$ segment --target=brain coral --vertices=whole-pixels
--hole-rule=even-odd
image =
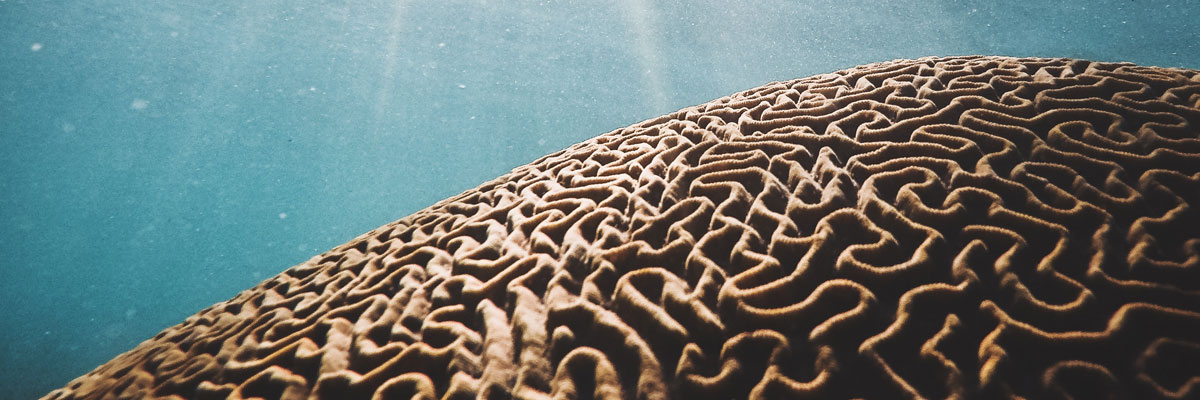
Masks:
[[[52,393],[47,398],[513,398],[755,398],[870,397],[1195,398],[1200,395],[1200,142],[1200,71],[1060,59],[961,57],[893,61],[759,87],[602,135],[541,159],[319,255],[174,326]]]

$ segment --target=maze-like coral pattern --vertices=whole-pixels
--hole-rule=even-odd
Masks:
[[[605,134],[533,162],[493,181],[357,238],[201,312],[47,396],[53,398],[330,398],[334,399],[815,398],[1197,398],[1200,394],[1200,212],[1200,72],[1064,59],[964,57],[894,61],[764,86]]]

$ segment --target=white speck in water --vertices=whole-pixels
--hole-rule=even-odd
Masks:
[[[311,92],[315,92],[318,90],[314,87],[310,87],[309,90]]]
[[[287,213],[283,212],[282,212],[278,214],[279,219],[286,219],[287,217]]]
[[[42,49],[43,47],[44,46],[40,43],[33,43],[30,47],[32,51],[36,52]]]
[[[476,118],[476,116],[470,116],[469,119],[471,120],[475,120]]]
[[[445,47],[447,45],[443,42],[437,44],[438,47],[441,48]]]
[[[149,104],[149,102],[143,99],[134,99],[129,107],[134,110],[143,110],[147,108]]]
[[[467,88],[466,87],[466,85],[464,84],[457,84],[458,88],[463,89]]]
[[[170,36],[173,37],[178,37],[179,33],[176,31],[172,31],[171,33],[170,31]]]
[[[63,132],[67,133],[71,133],[75,131],[76,129],[75,125],[74,125],[70,123],[63,123],[62,128]]]

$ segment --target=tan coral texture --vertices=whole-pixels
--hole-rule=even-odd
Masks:
[[[548,156],[349,242],[194,315],[47,396],[53,398],[591,399],[992,398],[1197,398],[1200,394],[1200,129],[1200,71],[1065,59],[961,57],[892,61],[786,82],[772,83],[602,135]]]

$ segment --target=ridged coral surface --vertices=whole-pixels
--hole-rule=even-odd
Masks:
[[[1200,165],[1200,72],[1064,59],[961,57],[892,61],[760,87],[608,133],[560,151],[333,249],[183,321],[47,396],[54,399],[112,397],[403,399],[464,398],[943,398],[1195,398],[1200,395]]]

